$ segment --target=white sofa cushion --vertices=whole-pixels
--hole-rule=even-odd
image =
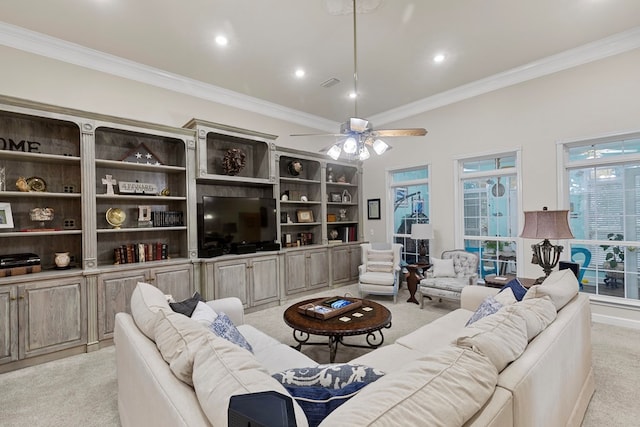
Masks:
[[[458,332],[462,331],[473,312],[465,309],[457,309],[445,315],[436,319],[427,325],[421,327],[397,339],[396,343],[411,349],[427,354],[448,346],[454,344]],[[391,372],[388,368],[386,369],[378,365],[374,365],[367,361],[359,362],[371,366],[379,367],[387,372]]]
[[[393,286],[395,281],[395,276],[389,272],[385,272],[367,271],[359,276],[360,283],[367,284],[384,285]]]
[[[525,320],[527,332],[528,341],[530,341],[546,328],[549,324],[553,322],[557,316],[556,308],[551,301],[550,297],[546,296],[541,298],[536,298],[526,299],[504,308],[505,311],[514,313],[520,316]]]
[[[155,331],[156,345],[163,358],[169,365],[175,376],[182,381],[193,386],[192,378],[193,360],[194,346],[190,346],[189,343],[211,333],[205,326],[182,314],[165,309],[160,309],[156,315]]]
[[[561,310],[566,304],[578,294],[579,289],[579,285],[576,277],[570,269],[554,271],[545,279],[541,285],[534,285],[528,290],[523,299],[538,298],[538,297],[549,296],[555,306],[557,311]]]
[[[228,407],[231,396],[242,394],[273,390],[286,396],[288,394],[285,388],[269,374],[250,352],[222,338],[212,334],[195,342],[199,344],[195,352],[193,368],[193,381],[196,394],[203,411],[213,426],[228,426]],[[297,403],[293,401],[297,425],[302,427],[308,425],[304,412]]]
[[[346,404],[339,407],[326,417],[319,426],[326,427],[383,425],[394,426],[398,425],[417,426],[461,426],[479,410],[494,392],[498,374],[490,360],[481,354],[463,348],[448,346],[409,364],[392,375],[386,375],[364,388]]]
[[[132,294],[131,301],[131,312],[135,322],[139,329],[150,339],[155,341],[154,333],[156,318],[156,313],[161,309],[171,310],[168,302],[164,293],[154,286],[139,281]]]
[[[525,320],[520,316],[512,312],[506,311],[502,308],[497,313],[483,318],[463,329],[457,336],[456,345],[469,348],[481,353],[488,357],[500,373],[510,362],[520,357],[527,345],[527,332]]]

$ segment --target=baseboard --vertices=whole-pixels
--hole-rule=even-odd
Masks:
[[[600,314],[592,313],[592,320],[597,323],[600,323],[623,327],[640,330],[640,321],[618,317]]]

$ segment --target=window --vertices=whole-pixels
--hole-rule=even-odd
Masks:
[[[640,133],[564,144],[560,147],[564,151],[565,187],[569,203],[569,222],[575,238],[570,241],[571,260],[580,264],[579,278],[581,290],[588,293],[638,300],[639,296],[638,266],[640,261],[640,169]]]
[[[456,160],[458,175],[461,209],[457,209],[465,250],[477,253],[480,259],[478,273],[479,277],[484,280],[487,275],[517,275],[517,248],[515,240],[519,231],[518,225],[519,197],[517,166],[519,152],[482,157]]]
[[[410,265],[417,262],[426,262],[429,252],[428,242],[417,242],[411,238],[411,226],[416,223],[429,223],[429,177],[427,165],[415,168],[404,169],[389,171],[388,178],[390,195],[392,214],[388,216],[393,219],[393,228],[392,241],[403,245],[402,259]]]

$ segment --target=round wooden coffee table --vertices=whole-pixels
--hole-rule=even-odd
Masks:
[[[373,301],[361,299],[362,305],[356,309],[328,319],[319,319],[300,313],[298,307],[319,300],[315,298],[295,303],[286,309],[283,316],[285,323],[294,329],[293,336],[298,343],[294,348],[300,350],[303,345],[328,345],[330,352],[330,363],[334,362],[338,344],[349,347],[368,348],[375,349],[384,343],[382,328],[391,328],[391,313],[386,307]],[[366,345],[351,344],[343,342],[343,337],[348,336],[363,335],[366,334]],[[310,335],[328,336],[328,342],[309,342]],[[349,322],[339,319],[349,317]]]

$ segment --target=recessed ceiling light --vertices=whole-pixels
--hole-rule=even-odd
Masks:
[[[358,96],[357,95],[355,92],[351,92],[350,94],[349,92],[349,98],[354,99]]]
[[[296,77],[301,78],[305,76],[305,71],[302,69],[296,69],[295,74]]]
[[[228,43],[228,38],[222,35],[218,35],[220,36],[216,36],[215,41],[217,45],[222,46],[226,46]]]
[[[434,55],[433,60],[436,63],[442,63],[445,59],[445,55],[441,53]]]

